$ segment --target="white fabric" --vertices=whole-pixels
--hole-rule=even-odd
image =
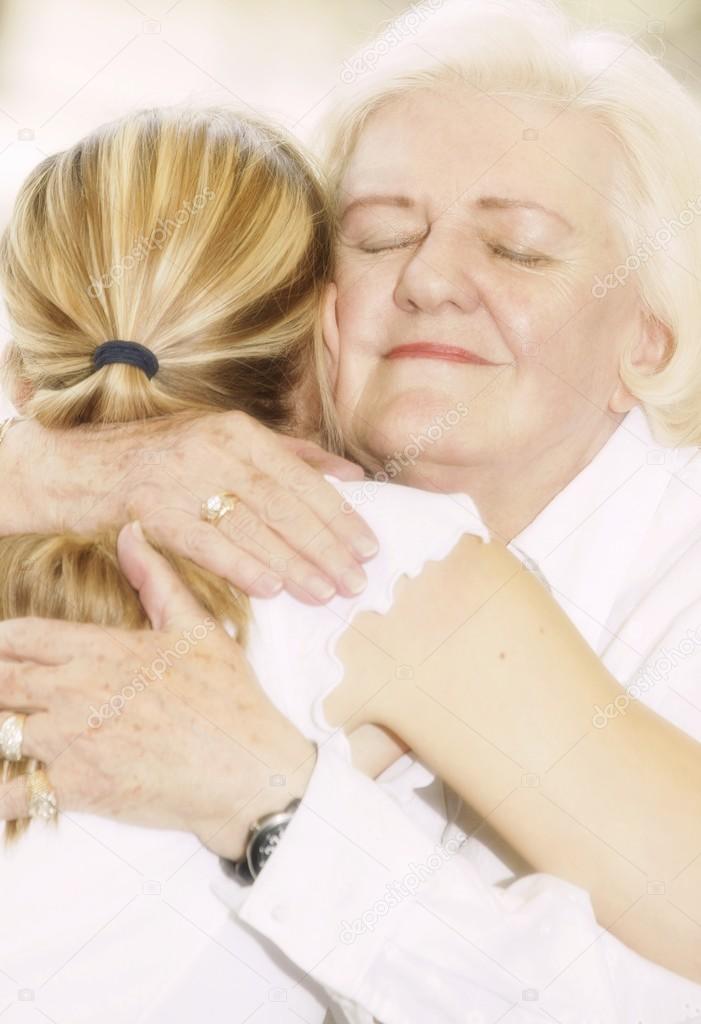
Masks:
[[[435,803],[436,785],[414,793],[431,775],[407,756],[375,784],[350,766],[345,746],[336,738],[321,746],[319,760],[302,806],[253,889],[244,890],[221,878],[215,887],[221,898],[335,996],[335,1017],[361,1024],[425,1024],[426,1020],[467,1024],[558,1022],[562,1024],[675,1024],[701,1016],[701,987],[640,957],[597,924],[587,892],[545,873],[520,876],[496,841],[456,843],[457,824],[445,828],[449,813]],[[694,737],[701,740],[701,459],[698,448],[665,449],[654,440],[642,409],[631,410],[599,453],[509,546],[519,557],[536,562],[556,597],[614,676],[636,697]],[[276,636],[279,679],[286,679],[288,714],[311,732],[323,725],[318,716],[309,724],[304,709],[314,697],[307,684],[329,689],[316,670],[317,658],[333,679],[334,666],[311,618],[299,611],[295,638]],[[376,530],[383,524],[370,503],[358,508]],[[259,626],[275,630],[273,604]],[[400,516],[392,526],[399,536],[410,520]],[[445,503],[429,494],[436,516]],[[437,518],[427,536],[440,533]],[[421,807],[428,792],[434,804]],[[408,890],[421,882],[416,898]]]
[[[328,1000],[311,978],[235,916],[214,893],[221,874],[218,860],[189,835],[137,828],[89,815],[64,813],[56,830],[34,823],[25,837],[0,853],[0,1017],[2,1024],[46,1024],[47,1019],[58,1024],[175,1024],[203,1020],[211,1024],[276,1024],[280,1022],[322,1024]],[[333,659],[334,641],[357,611],[368,608],[385,611],[391,604],[393,584],[402,573],[417,575],[428,558],[443,558],[466,531],[488,537],[471,500],[462,495],[442,496],[389,485],[376,492],[365,484],[337,484],[351,500],[360,501],[381,542],[381,553],[368,565],[369,586],[357,599],[337,599],[324,608],[311,608],[282,595],[272,601],[253,601],[252,638],[248,655],[262,685],[304,731],[317,739],[329,738],[319,707],[322,693],[332,687],[342,666]],[[398,787],[411,799],[414,787],[431,780],[430,774],[409,758],[395,769]],[[348,747],[342,733],[331,744],[347,759]],[[441,818],[438,809],[428,818],[433,826]]]
[[[463,534],[470,533],[489,541],[489,533],[471,498],[464,494],[438,494],[389,483],[379,485],[373,482],[344,482],[327,477],[374,530],[380,543],[380,553],[366,565],[369,585],[355,598],[336,597],[322,607],[307,606],[283,592],[273,600],[253,599],[251,634],[247,653],[270,697],[301,732],[318,743],[331,743],[350,760],[350,747],[343,731],[332,731],[325,719],[322,706],[325,698],[343,679],[343,665],[334,653],[337,641],[349,628],[355,616],[363,611],[387,612],[391,606],[395,584],[401,576],[417,577],[427,562],[445,558]],[[421,813],[422,800],[413,800],[415,789],[433,782],[433,775],[409,754],[392,767],[390,776],[392,792],[416,803],[416,813]],[[441,783],[434,788],[442,817],[444,810]],[[437,815],[428,813],[426,820],[435,825]]]
[[[21,841],[0,856],[0,1018],[4,1024],[91,1024],[190,1023],[194,1021],[270,1024],[284,1020],[322,1022],[324,1006],[311,984],[295,986],[299,971],[235,919],[210,888],[220,873],[219,862],[190,835],[131,827],[88,815],[64,813],[57,831],[35,824]]]

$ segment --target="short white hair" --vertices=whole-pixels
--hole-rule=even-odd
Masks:
[[[546,100],[588,114],[617,139],[622,156],[619,191],[610,199],[627,257],[625,268],[610,268],[620,277],[633,271],[644,312],[668,327],[673,342],[654,375],[637,369],[625,351],[620,366],[621,379],[646,410],[659,441],[668,444],[701,444],[701,107],[655,56],[622,33],[580,26],[550,0],[422,0],[343,66],[341,91],[335,90],[333,116],[324,126],[327,171],[336,190],[368,116],[403,93],[453,82],[484,93]],[[690,204],[698,199],[698,212],[690,214]]]

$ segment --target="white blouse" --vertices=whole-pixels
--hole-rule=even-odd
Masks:
[[[351,767],[344,742],[335,737],[321,743],[318,763],[301,806],[257,882],[247,891],[221,875],[215,890],[248,923],[332,994],[335,1020],[364,1024],[425,1024],[428,1020],[464,1024],[553,1024],[674,1024],[701,1020],[701,987],[637,955],[596,923],[588,892],[546,873],[520,875],[496,841],[458,840],[478,823],[457,815],[456,800],[407,754],[375,783]],[[541,571],[556,598],[623,688],[621,708],[593,709],[593,728],[625,710],[625,699],[636,699],[701,741],[701,452],[695,447],[668,449],[655,442],[642,409],[634,408],[597,455],[508,547]],[[274,601],[260,615],[259,627],[280,646],[274,674],[279,702],[311,736],[325,727],[314,699],[337,677],[322,635],[301,630],[309,611],[294,611],[301,631],[285,644],[275,632]],[[402,546],[414,522],[397,511],[389,532],[384,517],[392,512],[392,485],[384,485],[372,500],[354,502],[384,542]],[[441,533],[442,496],[426,495],[427,543]],[[658,880],[648,879],[646,899],[672,899]],[[339,598],[328,606],[326,616],[343,615]],[[304,708],[317,707],[310,721]]]
[[[201,1020],[211,1024],[273,1024],[282,1021],[322,1024],[329,998],[304,971],[232,913],[215,892],[222,875],[218,860],[190,834],[145,829],[70,811],[61,815],[57,827],[34,823],[16,845],[0,848],[0,1024],[188,1024]],[[342,733],[332,735],[320,711],[322,697],[340,678],[341,667],[333,655],[334,643],[360,609],[386,610],[391,602],[393,584],[401,574],[418,575],[427,559],[443,558],[466,531],[488,537],[472,501],[463,495],[437,495],[392,485],[338,484],[349,500],[361,504],[380,540],[381,553],[368,565],[368,587],[356,599],[339,598],[321,609],[303,605],[283,594],[271,601],[253,600],[249,656],[262,687],[307,734],[326,744],[345,767],[349,764],[349,747]],[[407,792],[432,777],[419,765],[407,760],[403,772]]]

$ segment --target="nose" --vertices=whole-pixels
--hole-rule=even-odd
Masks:
[[[481,304],[476,279],[470,272],[470,248],[466,239],[458,239],[432,231],[417,248],[403,268],[395,290],[395,300],[401,309],[408,312],[437,313],[451,308],[463,312],[471,312]]]

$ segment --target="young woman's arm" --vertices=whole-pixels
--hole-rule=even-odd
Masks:
[[[538,580],[502,545],[467,536],[443,562],[430,563],[418,579],[399,581],[392,610],[384,617],[370,612],[358,616],[337,649],[346,667],[345,681],[327,698],[326,711],[332,724],[345,724],[346,732],[371,721],[397,734],[510,842],[535,870],[559,876],[589,890],[598,921],[643,956],[701,982],[701,745],[638,702],[632,701],[626,714],[597,729],[593,723],[595,705],[606,706],[624,691]]]

